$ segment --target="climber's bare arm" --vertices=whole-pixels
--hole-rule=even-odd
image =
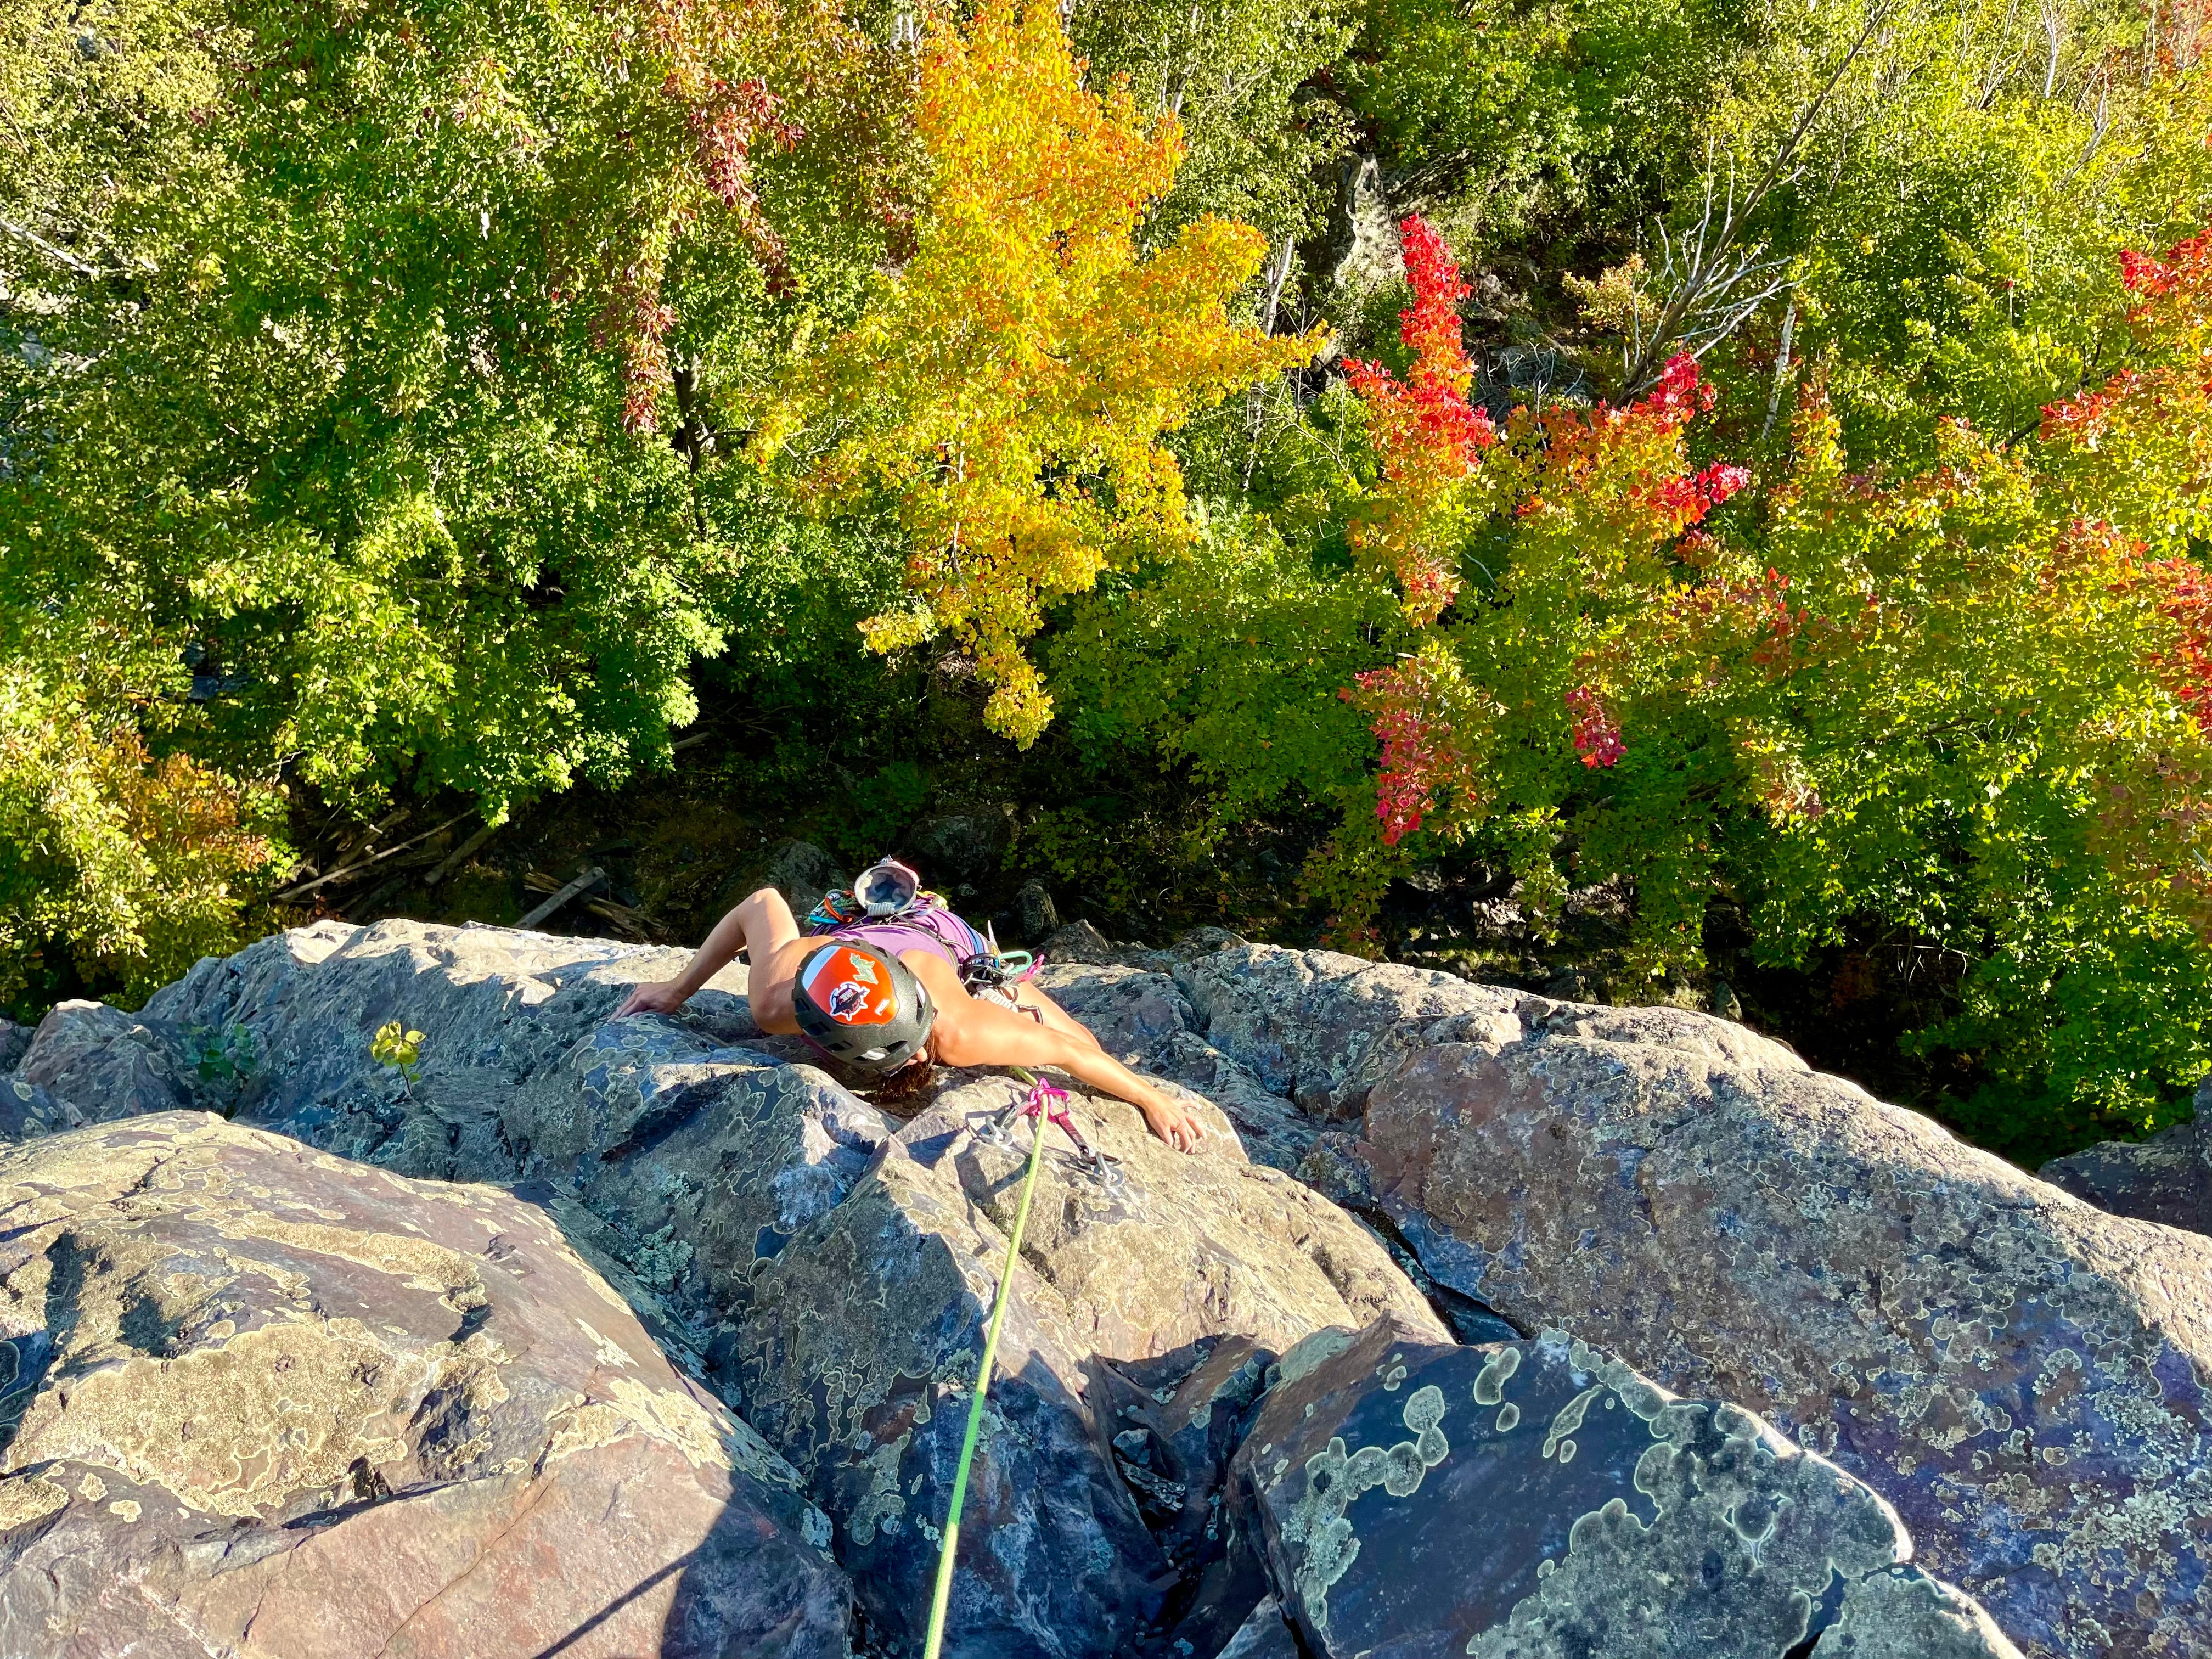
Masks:
[[[744,950],[752,958],[748,992],[756,1023],[765,1031],[791,1032],[798,1029],[791,1006],[790,984],[802,939],[790,907],[779,891],[769,887],[755,892],[728,912],[716,925],[683,971],[672,980],[636,984],[617,1011],[616,1018],[639,1012],[673,1013]]]
[[[1012,988],[1018,1001],[1024,1009],[1035,1008],[1045,1026],[1060,1031],[1088,1048],[1097,1049],[1101,1047],[1095,1035],[1032,983],[1024,981]]]
[[[938,1012],[929,1038],[929,1052],[935,1061],[951,1066],[1020,1066],[1033,1069],[1055,1067],[1085,1084],[1135,1104],[1155,1134],[1177,1150],[1194,1151],[1206,1136],[1202,1125],[1187,1108],[1103,1051],[1091,1034],[1078,1026],[1079,1035],[968,994],[953,969],[933,952],[900,952],[901,958],[928,989]],[[1078,1024],[1054,1006],[1051,1011],[1072,1026]]]

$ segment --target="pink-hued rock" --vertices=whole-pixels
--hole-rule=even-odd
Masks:
[[[623,1302],[538,1206],[494,1188],[411,1181],[203,1114],[172,1111],[40,1139],[0,1155],[0,1651],[82,1659],[125,1654],[525,1659],[555,1649],[576,1659],[752,1653],[839,1659],[848,1654],[849,1585],[828,1553],[829,1522],[799,1495],[798,1475],[716,1401],[672,1368]]]

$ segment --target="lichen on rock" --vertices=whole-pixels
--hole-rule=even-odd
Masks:
[[[1778,1659],[1836,1624],[1854,1585],[1891,1571],[1911,1550],[1894,1512],[1873,1492],[1747,1412],[1723,1402],[1679,1400],[1608,1354],[1556,1332],[1515,1346],[1443,1347],[1383,1322],[1268,1396],[1237,1462],[1273,1573],[1314,1653],[1333,1659],[1454,1650],[1484,1659],[1562,1659],[1629,1650],[1662,1659]],[[1918,1590],[1885,1584],[1860,1596],[1870,1631],[1894,1601],[1911,1604],[1897,1627],[1930,1626]],[[1551,1426],[1543,1438],[1496,1425],[1489,1407],[1512,1407]],[[1983,1619],[1972,1659],[2016,1659],[2015,1650]],[[1386,1445],[1375,1437],[1395,1410],[1416,1438]],[[1441,1427],[1453,1400],[1472,1407],[1448,1436]],[[1402,1364],[1410,1398],[1384,1385]],[[1967,1599],[1942,1589],[1949,1612],[1974,1608]]]
[[[505,1194],[408,1182],[204,1114],[166,1113],[80,1130],[0,1152],[0,1309],[15,1368],[0,1425],[0,1649],[72,1652],[370,1653],[401,1634],[411,1652],[520,1659],[589,1628],[618,1648],[702,1658],[769,1641],[796,1659],[846,1659],[850,1588],[821,1549],[795,1474],[745,1435],[720,1405],[689,1385],[536,1207]]]

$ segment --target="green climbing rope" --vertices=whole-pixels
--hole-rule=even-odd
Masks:
[[[988,1329],[948,1507],[925,1644],[924,1659],[939,1659],[953,1577],[958,1531],[967,1485],[1006,1312],[1010,1301],[1014,1272],[1038,1174],[1048,1123],[1046,1115],[1041,1109],[1034,1121],[1032,1142],[1005,1262]],[[1016,1066],[1014,1073],[1035,1089],[1039,1080],[1026,1071]]]

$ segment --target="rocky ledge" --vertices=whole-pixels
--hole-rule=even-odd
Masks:
[[[1199,1097],[1218,1140],[1195,1159],[1164,1151],[1118,1102],[1079,1099],[1085,1132],[1117,1163],[1107,1185],[1060,1147],[1047,1158],[970,1492],[947,1651],[964,1656],[1784,1656],[2212,1655],[2212,1479],[2203,1413],[2212,1364],[2212,1238],[2103,1214],[1723,1022],[1675,1011],[1596,1009],[1215,934],[1165,952],[1121,951],[1064,929],[1044,981],[1121,1054]],[[671,971],[675,953],[522,933],[395,923],[298,930],[198,967],[137,1013],[64,1004],[27,1038],[0,1030],[1,1204],[0,1648],[85,1654],[913,1653],[1023,1152],[989,1133],[1014,1084],[954,1073],[893,1111],[859,1097],[747,1019],[733,973],[678,1018],[608,1019],[628,984]],[[380,1060],[372,1036],[389,1020],[425,1034],[412,1063]]]

